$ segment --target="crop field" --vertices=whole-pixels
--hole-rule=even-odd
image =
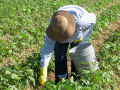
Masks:
[[[0,0],[0,90],[120,90],[120,0]],[[89,40],[93,45],[95,49],[95,53],[100,66],[100,70],[98,70],[91,75],[90,70],[83,70],[87,77],[84,77],[79,80],[74,82],[72,76],[70,79],[70,65],[71,59],[70,61],[69,53],[67,54],[68,58],[68,68],[69,80],[64,79],[55,86],[55,79],[54,72],[55,74],[54,65],[55,67],[54,60],[54,52],[53,54],[48,67],[48,77],[47,82],[44,87],[39,85],[38,79],[40,70],[39,66],[39,62],[42,53],[41,50],[44,44],[45,37],[46,35],[45,31],[50,22],[49,22],[52,15],[59,7],[66,5],[72,5],[72,4],[80,6],[84,8],[89,12],[95,13],[97,20],[92,33]]]

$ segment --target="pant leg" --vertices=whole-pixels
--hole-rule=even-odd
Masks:
[[[66,55],[69,43],[61,44],[63,43],[56,42],[54,50],[55,54],[55,84],[57,84],[61,78],[68,78],[67,69],[67,59]]]
[[[75,44],[74,42],[72,43],[71,44],[71,48],[72,48],[78,45],[85,43],[87,43],[90,36],[92,32],[93,28],[93,27],[92,25],[88,33],[83,37],[83,41],[79,42]],[[76,70],[72,60],[71,61],[71,72],[75,73],[77,75],[78,74]],[[74,81],[80,78],[81,77],[75,77],[75,75],[73,74],[70,75],[74,77]]]

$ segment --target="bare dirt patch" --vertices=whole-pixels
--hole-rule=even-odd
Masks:
[[[5,41],[9,41],[14,37],[9,34],[7,34],[3,36],[0,36],[0,39]]]

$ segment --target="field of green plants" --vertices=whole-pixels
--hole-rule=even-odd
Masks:
[[[0,0],[0,90],[41,90],[39,89],[46,90],[120,90],[120,34],[120,0]],[[92,43],[96,51],[96,55],[97,59],[99,62],[100,70],[94,72],[91,77],[91,75],[89,70],[83,70],[83,71],[86,75],[86,77],[84,77],[79,80],[74,82],[72,77],[68,80],[64,79],[56,85],[55,86],[54,77],[48,77],[54,80],[48,79],[46,85],[41,87],[38,81],[38,80],[40,68],[39,67],[39,61],[41,57],[41,50],[44,44],[45,37],[46,35],[45,31],[50,22],[49,21],[53,13],[60,7],[66,5],[72,5],[70,4],[78,5],[84,7],[87,11],[95,13],[97,17],[97,21],[95,25],[91,36],[90,37],[89,42],[93,42]],[[48,71],[48,76],[51,72],[54,73],[54,52],[53,54],[49,64]],[[69,53],[68,56],[69,58]]]

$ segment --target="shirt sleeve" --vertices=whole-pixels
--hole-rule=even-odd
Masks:
[[[48,67],[49,62],[51,58],[52,52],[53,54],[54,46],[56,41],[55,41],[51,39],[47,36],[46,37],[43,48],[42,49],[42,54],[41,59],[39,65],[41,67]]]

